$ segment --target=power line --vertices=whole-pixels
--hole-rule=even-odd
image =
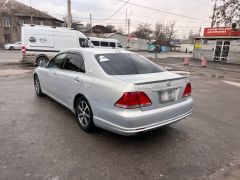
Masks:
[[[198,0],[191,0],[193,1],[204,5],[212,7],[211,5],[205,2]]]
[[[110,16],[104,20],[108,20],[109,19],[119,12],[130,0],[124,1],[125,3],[116,11]]]
[[[142,5],[130,2],[123,0],[119,0],[117,1],[126,2],[124,3],[128,2],[128,4],[132,4],[131,5],[147,9],[154,11],[163,13],[176,16],[190,19],[201,20],[205,20],[201,18],[191,17],[193,16],[188,16],[184,15],[171,12],[158,9]]]

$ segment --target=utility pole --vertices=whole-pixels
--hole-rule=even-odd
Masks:
[[[31,7],[30,12],[30,19],[32,25],[33,23],[32,10],[31,0],[30,1],[30,9]]]
[[[211,18],[212,18],[211,25],[211,27],[213,27],[215,22],[215,16],[216,18],[215,14],[217,5],[217,0],[215,0],[214,6],[213,9],[213,14]]]
[[[130,19],[128,19],[128,36],[130,33]]]
[[[90,36],[92,36],[92,26],[93,28],[92,23],[92,14],[90,14],[90,23],[91,27],[90,32]]]
[[[127,31],[128,25],[128,20],[127,16],[128,18],[127,11],[127,7],[126,9],[126,13],[125,26],[125,31]]]
[[[128,28],[128,36],[130,33],[130,17],[133,12],[134,11],[131,11],[128,16],[128,22],[127,20]]]
[[[72,20],[71,11],[71,0],[67,0],[67,18],[68,24],[68,28],[71,28],[72,24]]]
[[[201,37],[201,29],[202,29],[200,25],[199,32],[199,37]]]

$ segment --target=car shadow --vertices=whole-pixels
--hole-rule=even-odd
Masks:
[[[170,125],[161,127],[150,131],[139,133],[135,135],[131,136],[124,136],[110,132],[106,130],[100,128],[96,128],[96,131],[91,133],[87,133],[83,132],[82,131],[78,126],[78,123],[72,112],[66,108],[62,105],[47,96],[41,99],[44,100],[39,102],[40,103],[45,107],[46,103],[51,104],[52,108],[57,111],[64,115],[65,116],[69,116],[68,122],[64,122],[66,123],[70,123],[74,126],[77,125],[74,128],[76,131],[76,136],[83,136],[84,138],[88,138],[96,142],[109,142],[106,144],[107,146],[110,144],[117,147],[122,147],[133,146],[141,148],[142,146],[149,147],[155,144],[174,144],[182,142],[181,143],[185,142],[190,138],[189,135],[184,129],[180,122],[175,123]],[[77,130],[78,128],[79,128],[79,131]]]

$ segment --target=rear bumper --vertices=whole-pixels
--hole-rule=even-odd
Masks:
[[[119,115],[119,113],[114,114],[116,115],[115,117],[111,116],[111,118],[115,118],[115,122],[108,121],[104,119],[98,118],[100,117],[94,117],[94,121],[96,125],[103,128],[116,133],[123,135],[132,135],[141,132],[147,131],[176,122],[188,116],[192,113],[192,108],[193,102],[192,98],[188,98],[187,100],[170,106],[164,107],[158,109],[146,111],[140,111],[132,113],[126,114],[126,112],[121,115]]]

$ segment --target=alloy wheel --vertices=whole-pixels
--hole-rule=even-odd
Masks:
[[[90,109],[88,105],[85,101],[79,101],[78,105],[77,106],[77,115],[79,123],[84,127],[87,127],[89,125],[90,121]]]
[[[39,94],[40,92],[40,83],[38,77],[35,77],[34,84],[36,93]]]

